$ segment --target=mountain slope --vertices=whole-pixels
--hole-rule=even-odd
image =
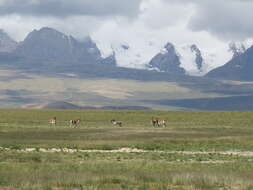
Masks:
[[[20,56],[35,60],[52,61],[56,61],[66,63],[70,62],[73,63],[97,63],[101,61],[101,56],[100,52],[95,43],[89,38],[82,42],[77,41],[76,39],[71,36],[68,36],[54,29],[45,27],[39,30],[35,30],[27,35],[24,41],[20,43],[14,53]]]
[[[234,57],[233,59],[223,66],[215,69],[211,71],[206,75],[207,77],[223,79],[229,80],[233,80],[252,81],[253,79],[252,70],[253,72],[253,46],[252,46],[243,53]]]
[[[160,71],[165,72],[169,72],[177,74],[184,74],[185,72],[185,70],[184,69],[180,67],[181,62],[180,61],[180,57],[177,53],[175,48],[173,44],[169,43],[164,47],[164,48],[163,52],[162,52],[157,55],[151,60],[149,64],[151,67],[152,68],[157,69]]]
[[[226,111],[236,111],[234,110],[241,111],[246,111],[253,110],[253,98],[252,94],[247,96],[241,96],[221,97],[211,98],[191,99],[170,100],[165,100],[153,101],[153,102],[163,105],[179,107],[189,109],[199,110]]]
[[[233,56],[233,58],[234,58],[243,54],[246,50],[246,48],[244,44],[240,43],[237,43],[233,42],[229,44],[229,51],[232,52]]]
[[[0,28],[0,52],[11,52],[16,49],[18,43],[16,42],[7,35],[9,34],[7,34],[2,30]]]

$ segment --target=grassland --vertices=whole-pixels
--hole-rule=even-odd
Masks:
[[[220,153],[224,151],[243,151],[253,152],[253,112],[212,112],[168,111],[92,111],[30,110],[0,110],[0,146],[9,149],[0,149],[0,189],[101,189],[105,190],[124,189],[183,189],[187,190],[204,189],[215,189],[219,190],[223,189],[246,190],[253,189],[253,159],[252,154],[237,155]],[[146,152],[81,152],[81,150],[116,150],[122,148],[135,148],[148,151]],[[153,128],[150,123],[152,116],[167,120],[167,128]],[[41,147],[46,149],[59,148],[71,148],[79,151],[73,153],[61,152],[48,153],[39,151]],[[69,128],[68,119],[79,119],[83,122],[76,128]],[[110,122],[112,118],[123,121],[123,128],[112,126]],[[49,126],[46,121],[56,115],[58,122],[56,127]],[[21,152],[27,148],[35,148],[34,152]],[[183,154],[186,150],[192,154]]]

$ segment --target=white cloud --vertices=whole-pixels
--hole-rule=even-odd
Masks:
[[[191,15],[193,14],[191,10],[192,10],[192,5],[190,4],[183,6],[180,4],[172,2],[170,3],[166,3],[165,4],[163,0],[147,0],[142,4],[140,18],[142,21],[144,23],[152,29],[156,29],[165,28],[172,25],[176,25],[179,23],[185,23],[189,20]]]

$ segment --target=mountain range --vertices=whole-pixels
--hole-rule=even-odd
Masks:
[[[116,49],[109,57],[102,57],[101,53],[96,44],[90,37],[88,37],[81,41],[76,39],[72,36],[66,35],[52,28],[45,27],[38,30],[34,30],[28,34],[24,41],[18,43],[12,39],[2,30],[0,30],[0,62],[3,63],[12,61],[22,68],[22,66],[27,68],[33,64],[37,67],[44,66],[54,68],[56,65],[68,68],[75,65],[80,65],[89,64],[98,66],[101,64],[115,67],[120,64],[118,58],[123,51],[127,56],[127,51],[130,51],[131,47],[127,44],[122,44],[120,49]],[[161,51],[156,54],[143,69],[182,75],[186,74],[191,75],[202,75],[206,72],[207,60],[206,56],[203,56],[201,50],[194,44],[177,49],[172,43],[168,42]],[[253,78],[250,73],[252,58],[252,48],[246,49],[243,44],[231,43],[229,46],[229,50],[232,54],[231,59],[228,63],[224,63],[224,66],[215,69],[206,74],[207,77],[234,80],[252,80]],[[192,66],[191,70],[187,70],[184,66],[188,64]]]
[[[235,109],[240,105],[242,110],[248,108],[249,101],[242,103],[245,98],[253,94],[253,84],[234,81],[253,81],[251,73],[253,69],[253,47],[248,48],[240,43],[231,43],[228,50],[231,54],[231,60],[223,65],[208,72],[208,63],[215,60],[195,44],[180,46],[175,45],[169,42],[152,56],[152,57],[143,67],[131,68],[122,67],[121,61],[126,62],[133,59],[132,65],[137,65],[142,58],[128,43],[122,44],[118,47],[108,56],[104,56],[98,45],[89,37],[80,40],[51,28],[45,27],[38,30],[33,30],[22,42],[16,42],[7,35],[4,31],[0,29],[0,103],[7,105],[11,104],[45,105],[45,102],[66,102],[76,97],[75,101],[70,103],[81,102],[80,108],[123,109],[132,108],[136,109],[143,108],[148,109],[154,106],[159,109],[170,106],[182,109]],[[236,101],[231,108],[226,106],[227,102]],[[131,80],[135,82],[131,86],[125,87]],[[58,104],[50,104],[50,108],[57,108]],[[146,82],[138,86],[136,81]],[[15,72],[9,76],[6,72]],[[117,83],[110,81],[116,79]],[[102,83],[96,81],[102,79]],[[61,81],[64,81],[61,88]],[[202,106],[197,106],[200,102]]]

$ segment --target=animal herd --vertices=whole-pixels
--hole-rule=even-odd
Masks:
[[[76,119],[78,120],[69,120],[69,123],[70,127],[77,127],[80,122],[81,122],[80,119]],[[54,126],[58,125],[57,124],[57,120],[56,117],[54,117],[48,121],[49,125]]]
[[[166,121],[164,120],[160,120],[157,118],[153,118],[152,116],[151,123],[153,127],[166,127]],[[79,119],[75,119],[77,120],[69,120],[69,126],[72,127],[76,127],[80,124],[81,120]],[[116,126],[121,127],[123,126],[123,122],[121,121],[117,121],[119,120],[112,119],[111,122],[112,125]],[[56,117],[54,117],[48,121],[49,125],[54,126],[58,125],[57,124],[57,120]]]

